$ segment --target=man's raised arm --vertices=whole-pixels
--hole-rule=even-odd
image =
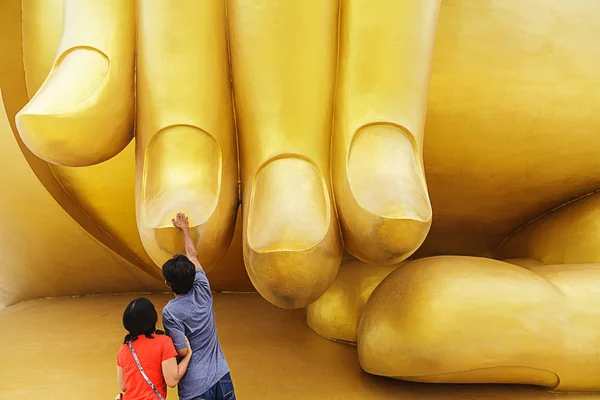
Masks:
[[[190,233],[188,218],[184,213],[178,213],[176,217],[172,221],[173,225],[181,230],[184,236],[184,240],[186,255],[195,266],[197,270],[203,270],[203,269],[199,261],[196,249]]]

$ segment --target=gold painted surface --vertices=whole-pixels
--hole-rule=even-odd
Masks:
[[[592,0],[535,0],[529,1],[443,0],[436,28],[437,1],[292,1],[267,4],[252,0],[229,0],[225,22],[226,1],[214,2],[203,14],[191,0],[170,8],[171,1],[138,2],[141,19],[133,23],[133,1],[65,1],[65,28],[60,27],[59,6],[26,0],[22,27],[19,0],[0,1],[0,54],[0,82],[10,124],[14,130],[14,114],[25,105],[17,124],[30,149],[55,164],[89,165],[122,153],[102,164],[81,168],[49,167],[25,148],[19,137],[5,136],[16,155],[18,145],[38,179],[65,211],[63,222],[79,229],[70,217],[93,236],[85,246],[65,248],[60,223],[44,227],[59,239],[44,233],[44,271],[73,271],[61,260],[69,254],[115,251],[121,258],[107,266],[102,256],[86,263],[98,286],[70,285],[71,276],[57,273],[54,287],[26,267],[29,260],[2,271],[0,282],[7,302],[55,293],[72,294],[87,290],[125,290],[118,277],[133,265],[157,278],[157,264],[182,247],[168,224],[168,213],[179,207],[191,215],[203,262],[210,268],[223,256],[227,267],[210,275],[223,289],[250,286],[242,264],[242,252],[251,281],[268,301],[285,308],[303,307],[323,294],[334,280],[343,249],[340,228],[349,251],[367,261],[390,264],[411,255],[429,231],[432,204],[435,215],[430,233],[415,258],[433,254],[489,255],[515,230],[560,205],[600,187],[600,160],[597,156],[600,48],[593,39],[600,33],[600,4]],[[580,311],[597,300],[593,287],[595,267],[562,266],[547,277],[534,263],[598,262],[595,195],[540,218],[511,236],[496,255],[524,268],[489,260],[466,263],[466,277],[451,269],[416,278],[418,293],[428,293],[420,302],[409,296],[390,312],[372,313],[370,319],[400,324],[427,304],[441,305],[431,290],[441,281],[458,279],[462,297],[474,292],[489,305],[439,327],[439,320],[421,316],[407,331],[421,331],[419,347],[435,334],[449,343],[472,338],[476,321],[486,326],[474,344],[483,347],[507,343],[499,349],[455,359],[435,360],[431,370],[415,375],[434,346],[408,357],[418,367],[398,371],[406,360],[390,366],[393,338],[378,342],[361,356],[369,371],[412,380],[458,382],[525,382],[554,387],[582,390],[595,387],[593,372],[578,364],[595,353],[568,346],[568,334],[596,349],[593,322],[598,316]],[[312,326],[326,336],[352,338],[352,326],[368,293],[349,294],[344,327],[328,327],[325,313]],[[237,226],[237,237],[226,255],[237,211],[233,112],[238,123],[243,213]],[[133,33],[138,35],[137,141],[128,146],[133,118]],[[0,249],[20,261],[31,231],[21,228]],[[456,303],[451,296],[441,320],[477,305],[477,301]],[[508,288],[485,265],[501,265],[513,284]],[[499,338],[493,323],[506,320],[516,330]],[[27,95],[47,71],[51,74],[27,106]],[[373,309],[398,300],[394,291],[373,302]],[[560,302],[553,287],[563,294],[571,286],[582,290]],[[132,279],[148,280],[147,289],[158,284],[135,268]],[[18,182],[24,193],[40,183],[32,179]],[[429,96],[427,92],[433,35],[436,30]],[[523,321],[539,323],[543,333],[536,336]],[[64,32],[52,63],[49,58],[60,30]],[[563,326],[548,318],[548,308],[565,321]],[[562,370],[554,367],[559,353],[566,360]],[[229,77],[233,80],[235,108],[229,96]],[[6,209],[22,211],[25,203],[13,203]],[[6,171],[12,169],[11,158],[1,159]],[[435,321],[440,331],[424,329]],[[522,355],[536,348],[540,351],[528,358]],[[7,204],[17,196],[3,194]],[[525,357],[530,365],[514,365]],[[91,132],[98,146],[89,146]],[[347,287],[361,283],[360,275]],[[225,59],[229,45],[231,65]]]
[[[135,0],[96,0],[85,2],[67,0],[64,4],[64,21],[61,38],[53,65],[44,83],[26,106],[17,114],[16,123],[20,134],[29,149],[39,157],[53,164],[72,166],[85,166],[97,164],[116,156],[133,138],[133,85],[135,30]]]
[[[563,264],[596,262],[600,260],[600,232],[599,228],[600,214],[600,193],[595,193],[567,204],[545,215],[517,231],[502,244],[495,254],[496,258],[515,257],[529,257],[538,261],[543,264]]]
[[[580,0],[571,2],[533,0],[529,2],[510,1],[501,3],[462,0],[442,2],[434,52],[424,152],[429,188],[436,216],[432,230],[417,256],[448,253],[453,254],[489,255],[503,239],[520,226],[555,206],[597,188],[600,165],[592,144],[596,139],[597,113],[587,112],[595,107],[597,86],[596,67],[600,50],[584,38],[597,36],[598,25],[593,22],[600,11],[597,2]],[[133,152],[130,147],[112,160],[94,167],[64,171],[54,168],[61,185],[101,227],[147,265],[151,263],[138,237],[131,210]],[[360,2],[341,2],[349,7],[360,6]],[[557,162],[577,157],[578,163]],[[279,35],[268,40],[282,41],[285,36]],[[393,133],[383,132],[382,137],[394,137]],[[115,183],[111,176],[124,177]],[[16,0],[4,0],[6,5]],[[344,14],[345,19],[355,14]],[[98,172],[87,172],[96,167]]]
[[[168,0],[150,2],[139,0],[137,4],[137,120],[136,143],[136,202],[137,224],[144,247],[154,262],[160,266],[177,251],[182,252],[183,248],[179,230],[172,226],[171,220],[177,212],[185,212],[189,217],[200,260],[207,270],[211,269],[223,258],[232,240],[238,207],[238,178],[237,155],[230,87],[226,36],[225,1],[200,2],[186,0],[175,6]]]
[[[432,231],[417,256],[448,253],[455,254],[490,255],[498,243],[518,227],[555,206],[597,188],[600,165],[592,144],[596,139],[597,113],[588,112],[596,107],[596,66],[600,51],[596,46],[587,46],[585,37],[597,37],[595,19],[600,12],[597,2],[580,0],[575,2],[543,1],[491,3],[462,0],[442,2],[434,55],[424,154],[430,192],[436,214]],[[150,263],[140,245],[129,209],[132,203],[121,194],[133,191],[133,183],[129,178],[133,155],[130,149],[118,156],[130,160],[103,164],[102,172],[86,174],[88,168],[57,175],[63,186],[100,225],[140,259]],[[103,188],[114,185],[115,201],[107,203]],[[578,163],[558,163],[576,156]],[[123,176],[127,179],[111,182],[110,176]],[[6,5],[16,0],[4,0]]]
[[[138,234],[135,218],[134,184],[135,176],[134,145],[132,142],[120,153],[108,161],[84,168],[78,167],[71,167],[49,164],[52,173],[61,184],[60,191],[67,194],[99,227],[126,248],[130,255],[140,262],[149,266],[153,264],[143,247]],[[22,47],[28,93],[30,98],[41,85],[51,69],[60,40],[60,34],[57,41],[55,35],[62,33],[64,0],[28,0],[23,2]],[[41,169],[38,165],[31,165],[36,173]],[[81,216],[70,213],[81,224]],[[49,180],[40,178],[47,186]],[[116,175],[120,179],[113,179]]]
[[[160,273],[142,245],[135,218],[135,143],[130,143],[120,154],[105,162],[87,167],[68,167],[48,164],[34,156],[23,145],[22,150],[35,173],[55,199],[80,224],[100,241],[153,276],[162,279]],[[23,19],[23,59],[27,66],[23,77],[23,65],[19,68],[18,63],[3,63],[0,67],[3,87],[9,119],[14,123],[14,115],[27,101],[25,81],[30,85],[44,79],[51,67],[58,44],[55,35],[62,30],[62,0],[28,0],[23,3],[24,13],[30,16]],[[209,273],[215,290],[240,291],[254,291],[253,287],[248,278],[243,265],[241,249],[241,224],[236,224],[236,236],[219,266]],[[21,38],[16,33],[21,31],[20,21],[21,9],[18,1],[8,0],[2,3],[3,11],[0,15],[7,20],[1,25],[3,30],[1,49],[6,59],[18,60],[16,56],[21,45]]]
[[[243,234],[244,258],[249,277],[256,288],[269,302],[284,308],[305,307],[321,295],[333,281],[340,263],[343,247],[339,232],[329,176],[330,139],[336,67],[336,51],[338,2],[316,0],[273,2],[231,0],[228,5],[231,64],[240,152],[244,225]]]
[[[271,305],[257,295],[215,295],[214,303],[218,334],[231,371],[238,398],[250,400],[323,400],[362,400],[366,399],[397,400],[457,400],[474,399],[549,400],[566,398],[538,388],[513,386],[427,385],[392,380],[366,374],[359,368],[355,348],[321,338],[307,327],[301,310],[282,310]],[[116,353],[125,333],[121,325],[122,312],[134,295],[127,295],[29,301],[0,311],[0,352],[3,356],[0,365],[0,399],[33,400],[53,398],[68,400],[98,400],[111,399],[118,391],[115,374]],[[172,296],[153,295],[149,297],[160,310]],[[599,395],[573,395],[567,397],[571,400],[599,400]],[[177,399],[176,390],[170,390],[167,399]]]
[[[39,40],[34,42],[26,41],[22,42],[22,38],[51,39],[52,35],[26,33],[21,30],[39,28],[37,24],[29,24],[22,26],[20,17],[22,12],[20,2],[16,0],[8,0],[0,3],[0,59],[12,61],[0,63],[0,85],[5,108],[15,140],[30,167],[39,180],[54,199],[78,224],[103,244],[122,257],[154,277],[161,277],[160,272],[152,265],[141,262],[136,253],[116,240],[120,236],[103,224],[104,220],[98,217],[97,208],[105,212],[110,208],[111,226],[120,227],[128,218],[122,218],[121,212],[126,213],[128,202],[114,203],[127,197],[127,190],[120,190],[121,180],[111,179],[115,176],[125,176],[114,173],[119,171],[106,171],[104,163],[96,167],[82,168],[71,168],[67,170],[79,177],[80,181],[70,181],[62,178],[56,172],[63,167],[52,166],[35,156],[23,143],[16,129],[15,115],[28,101],[26,85],[26,77],[23,53],[32,54],[37,46],[52,45],[51,40],[47,43]],[[41,0],[29,2],[28,8],[39,7],[38,13],[45,11],[47,5]],[[30,63],[27,74],[35,78],[40,72],[33,67],[39,67],[40,63]],[[129,241],[139,241],[139,236],[133,226],[135,234],[128,236]],[[53,13],[48,15],[50,22],[60,20],[57,14]],[[88,203],[81,201],[81,198],[94,199],[91,203],[94,207],[88,207]],[[80,178],[100,176],[98,180]],[[131,193],[133,204],[133,180],[132,178]],[[8,163],[5,170],[9,170],[13,167]],[[3,253],[12,250],[2,248]],[[52,60],[41,60],[51,64]],[[107,208],[106,201],[112,201]],[[28,46],[35,46],[28,51]],[[48,258],[45,262],[52,263]],[[83,180],[85,185],[79,185]],[[22,294],[28,299],[27,294]],[[112,186],[114,190],[108,190]]]
[[[538,261],[528,258],[510,258],[501,260],[502,261],[522,267],[528,269],[529,269],[533,267],[544,265]]]
[[[435,46],[424,143],[425,169],[434,214],[432,228],[417,257],[448,254],[490,256],[499,244],[515,230],[553,208],[600,188],[600,158],[598,154],[600,118],[600,97],[596,95],[600,90],[600,46],[595,38],[600,37],[600,2],[593,0],[512,0],[500,1],[478,0],[444,0],[442,4]]]
[[[28,98],[31,99],[42,85],[53,64],[62,34],[62,20],[64,9],[64,0],[22,0],[22,24],[23,58]]]
[[[431,222],[432,214],[423,167],[423,138],[431,64],[440,0],[377,1],[357,0],[341,2],[338,71],[335,116],[333,130],[333,149],[332,177],[343,236],[347,250],[359,259],[373,263],[393,264],[405,259],[417,250],[427,235]]]
[[[595,373],[598,362],[596,349],[600,344],[600,310],[592,305],[600,302],[600,264],[558,265],[523,268],[503,262],[483,258],[446,256],[422,259],[401,265],[376,288],[365,306],[358,330],[358,355],[363,370],[374,374],[421,382],[504,383],[536,384],[561,391],[592,391],[600,389],[600,381]]]
[[[254,292],[256,291],[249,279],[244,266],[242,246],[242,211],[237,212],[237,219],[234,232],[233,240],[223,259],[213,270],[208,272],[207,275],[210,280],[212,289],[216,291],[247,292]]]
[[[317,333],[327,338],[343,342],[356,343],[358,325],[365,305],[370,296],[380,282],[393,271],[399,265],[383,266],[368,265],[358,260],[347,264],[342,264],[338,273],[333,283],[322,296],[308,306],[307,311],[307,324]]]
[[[0,89],[0,160],[11,168],[1,174],[0,183],[3,188],[0,192],[0,247],[2,256],[0,260],[0,307],[36,297],[151,290],[164,290],[164,284],[159,280],[153,278],[100,243],[73,220],[70,216],[51,196],[33,173],[19,149],[6,115]]]

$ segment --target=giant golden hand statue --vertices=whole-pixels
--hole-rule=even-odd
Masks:
[[[176,251],[177,232],[169,222],[177,209],[187,213],[193,223],[203,263],[210,269],[223,258],[232,240],[238,204],[238,165],[234,113],[237,125],[240,158],[244,261],[252,283],[267,300],[281,307],[302,308],[317,298],[333,283],[342,255],[341,227],[349,252],[368,262],[393,263],[409,257],[425,239],[432,219],[422,161],[422,144],[430,66],[439,7],[438,1],[381,2],[349,1],[338,22],[338,1],[276,2],[264,6],[252,1],[229,1],[227,22],[225,1],[186,1],[174,7],[170,1],[137,2],[130,0],[65,1],[63,34],[49,74],[30,101],[16,116],[17,128],[26,146],[40,158],[58,166],[85,167],[109,160],[127,147],[136,125],[136,222],[145,251],[158,266]],[[82,179],[79,190],[123,174],[117,161],[95,179]],[[99,223],[110,225],[120,208],[114,207],[101,214]],[[24,45],[48,46],[48,36]],[[30,84],[36,68],[25,59]],[[91,208],[99,200],[91,196],[85,200]],[[137,106],[134,111],[134,79],[136,83]],[[133,58],[137,31],[136,69]],[[25,31],[40,29],[33,22]],[[228,56],[228,36],[231,61],[231,80]],[[342,39],[338,55],[338,28]],[[31,7],[49,7],[35,2]],[[33,58],[40,53],[30,49]]]
[[[248,277],[263,298],[282,308],[308,307],[308,323],[316,332],[333,339],[357,343],[361,366],[370,373],[423,382],[501,382],[536,384],[567,390],[598,390],[600,385],[592,367],[599,361],[593,350],[600,342],[600,318],[589,306],[597,300],[600,281],[600,240],[595,221],[600,209],[598,194],[569,203],[600,188],[598,126],[600,46],[588,44],[598,32],[599,6],[592,2],[517,2],[406,0],[173,1],[165,0],[22,0],[22,69],[4,67],[0,82],[9,119],[15,116],[18,142],[38,178],[73,219],[105,246],[153,277],[160,275],[156,267],[181,248],[170,218],[179,210],[189,215],[202,262],[220,289],[237,290],[248,288],[236,267],[242,254]],[[24,73],[27,95],[18,96],[18,70]],[[344,249],[361,261],[340,266]],[[405,262],[416,251],[415,258],[445,254],[476,257],[435,257]],[[234,236],[239,203],[243,211]]]

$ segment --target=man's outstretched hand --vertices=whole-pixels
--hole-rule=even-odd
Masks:
[[[171,220],[174,226],[182,231],[184,238],[184,243],[185,247],[186,255],[195,266],[200,271],[202,267],[198,259],[196,248],[190,233],[188,217],[183,213],[177,213],[176,217]]]
[[[172,222],[174,226],[180,229],[185,232],[190,230],[189,229],[189,224],[188,217],[183,213],[177,213],[176,217],[172,219]]]

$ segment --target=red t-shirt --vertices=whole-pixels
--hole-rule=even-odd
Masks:
[[[170,336],[155,334],[152,339],[140,335],[137,340],[132,342],[135,351],[139,361],[146,374],[163,397],[166,398],[167,392],[167,387],[162,372],[162,361],[178,356]],[[125,386],[127,390],[124,394],[124,400],[157,400],[156,395],[143,377],[137,366],[130,349],[127,344],[123,344],[119,350],[117,357],[117,365],[124,369]]]

